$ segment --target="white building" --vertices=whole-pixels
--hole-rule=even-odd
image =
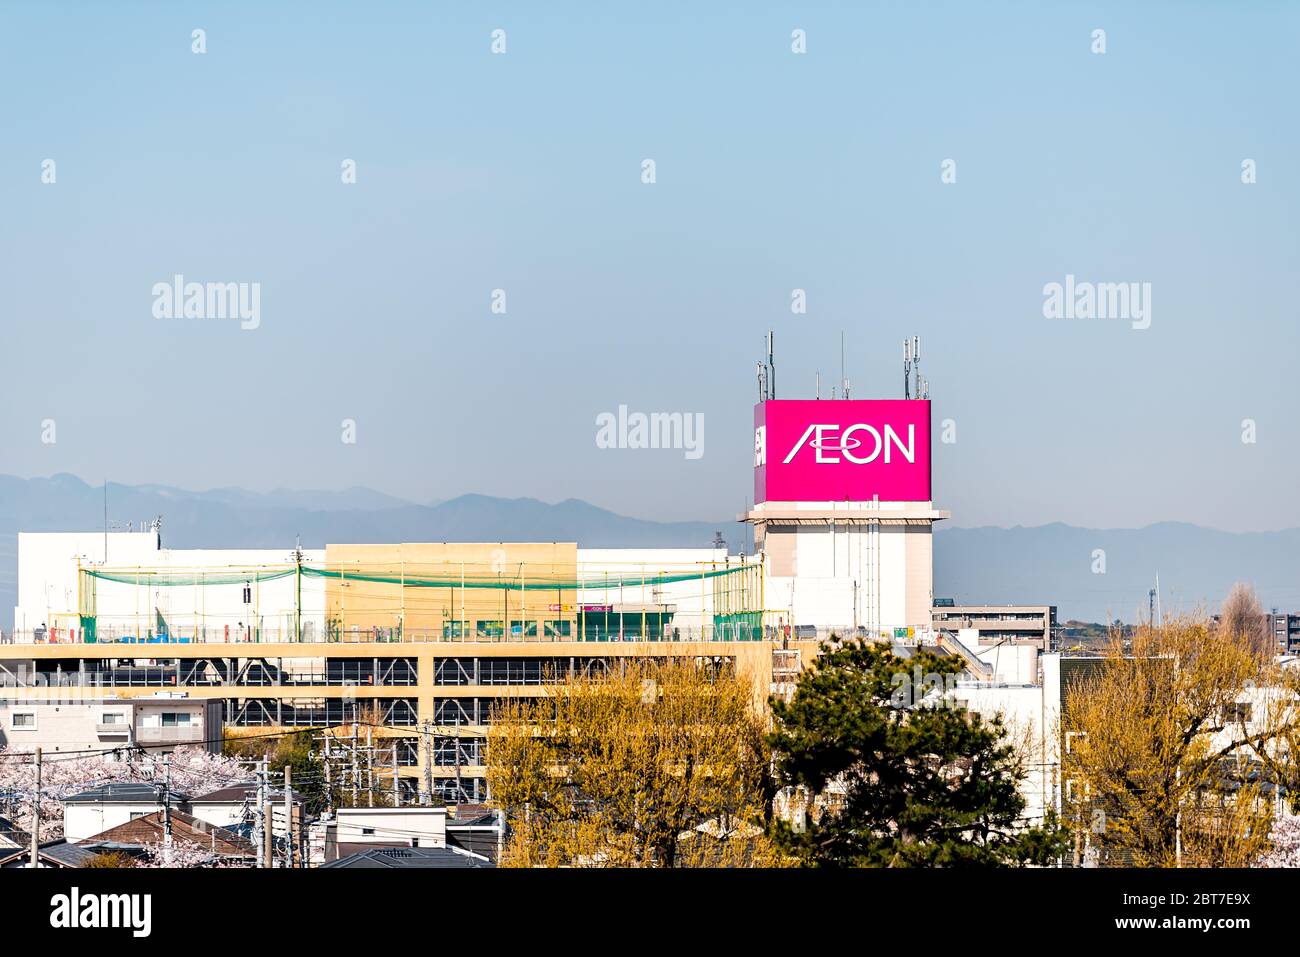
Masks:
[[[959,682],[954,695],[956,705],[988,719],[1000,718],[1027,771],[1020,790],[1027,804],[1022,816],[1028,826],[1042,823],[1047,810],[1060,811],[1060,758],[1058,742],[1061,702],[1060,655],[1054,653],[1036,656],[1037,673],[1032,681],[1022,683],[997,680]]]
[[[447,846],[447,807],[409,806],[405,807],[354,807],[337,809],[333,815],[311,825],[309,841],[311,863],[316,866],[345,857],[358,851],[378,847],[405,847],[438,848]]]
[[[233,828],[247,825],[254,821],[259,794],[259,784],[251,781],[232,785],[191,797],[185,809],[194,817],[216,827]],[[290,812],[286,812],[284,788],[268,787],[264,796],[271,808],[272,832],[275,837],[283,838],[286,833],[286,821],[296,831],[305,817],[303,809],[305,798],[295,790],[291,795]]]
[[[151,754],[168,754],[180,746],[197,747],[219,754],[221,748],[222,718],[220,703],[173,694],[135,698],[94,697],[94,688],[0,687],[0,746],[28,753],[39,746],[44,754],[109,752],[143,748]],[[73,701],[64,697],[65,691],[76,697]]]
[[[78,843],[111,828],[164,809],[167,798],[161,788],[146,783],[120,782],[110,784],[63,799],[64,817],[64,835],[67,843]],[[171,808],[179,810],[187,799],[184,794],[172,792],[169,799]]]
[[[930,468],[930,404],[928,399],[876,400],[775,399],[770,358],[766,378],[760,372],[760,400],[754,409],[754,505],[744,518],[754,526],[755,547],[766,556],[765,607],[783,635],[788,626],[796,633],[823,636],[830,632],[906,638],[917,629],[930,627],[933,598],[932,528],[950,514],[933,506]]]
[[[136,532],[18,533],[18,603],[14,610],[14,628],[20,640],[57,643],[98,640],[143,643],[162,641],[251,641],[294,640],[301,626],[301,641],[324,640],[325,581],[294,575],[295,553],[286,549],[171,549],[162,547],[159,531]],[[304,564],[323,563],[325,550],[303,549],[300,557]],[[94,632],[87,632],[89,619],[95,619]],[[93,584],[85,575],[94,570]]]
[[[842,633],[893,634],[899,629],[929,628],[933,595],[932,525],[950,515],[926,502],[762,502],[746,516],[755,527],[755,547],[763,552],[766,563],[766,607],[796,628],[814,627],[821,636],[833,630]]]

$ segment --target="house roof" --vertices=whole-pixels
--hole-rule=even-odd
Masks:
[[[61,838],[41,845],[38,849],[38,857],[41,862],[49,866],[60,867],[83,867],[89,859],[108,848],[88,847],[68,843]],[[28,848],[14,851],[6,850],[0,857],[0,866],[25,866],[30,853]]]
[[[365,850],[322,865],[323,868],[367,868],[390,869],[456,868],[489,868],[495,865],[481,856],[450,848],[421,848],[391,847]]]
[[[63,804],[87,804],[138,803],[161,804],[163,800],[163,791],[152,784],[140,782],[114,782],[64,798]],[[173,790],[170,795],[172,803],[183,802],[189,800],[188,796]]]
[[[16,826],[7,818],[0,816],[0,850],[5,850],[17,847],[27,847],[30,842],[30,834]]]
[[[495,829],[499,826],[496,812],[490,811],[479,816],[467,818],[457,818],[448,821],[447,826],[448,830],[468,828],[491,828]]]
[[[242,804],[257,797],[258,785],[254,780],[234,784],[189,798],[191,804]],[[268,795],[282,804],[284,797],[284,788],[268,788]],[[306,799],[300,791],[292,790],[292,800],[296,803],[303,803]]]
[[[110,841],[92,841],[79,844],[68,844],[65,839],[61,838],[42,845],[38,850],[39,859],[44,864],[58,868],[79,868],[87,866],[91,859],[103,853],[124,852],[133,856],[139,856],[143,849],[140,845],[119,843]],[[0,857],[0,867],[16,867],[25,866],[30,851],[25,849],[17,852],[7,852]]]
[[[485,857],[495,864],[498,856],[498,839],[496,831],[483,828],[474,828],[457,831],[449,829],[447,836],[447,846],[461,849]]]
[[[0,858],[0,867],[15,868],[28,866],[29,850],[25,849],[19,850],[7,850]],[[58,867],[79,866],[74,864],[69,864],[57,857],[51,855],[54,845],[66,846],[61,838],[58,842],[41,846],[38,850],[38,857],[41,863]]]
[[[198,819],[184,812],[173,810],[171,814],[172,840],[191,844],[224,857],[255,857],[255,848],[251,842],[229,830]],[[158,811],[110,828],[81,842],[83,846],[95,843],[113,842],[122,844],[145,845],[162,843],[164,836],[164,812]]]

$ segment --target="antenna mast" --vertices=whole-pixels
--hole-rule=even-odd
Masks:
[[[919,336],[915,336],[904,340],[904,399],[929,399],[928,380],[919,373],[920,348],[919,341]]]
[[[843,330],[841,332],[841,382],[843,394],[843,398],[847,400],[850,396],[850,384],[846,375],[845,362],[845,334]]]
[[[770,398],[775,399],[776,397],[774,361],[774,333],[770,329],[767,338],[767,343],[768,385],[770,393]]]

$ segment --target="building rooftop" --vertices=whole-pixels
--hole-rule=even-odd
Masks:
[[[80,844],[70,844],[61,838],[41,845],[38,850],[39,860],[47,866],[69,868],[85,867],[91,859],[103,853],[123,851],[137,856],[141,849],[134,845],[125,845],[110,841],[92,841]],[[9,867],[25,867],[30,851],[26,848],[16,851],[7,851],[0,855],[0,866]]]
[[[8,818],[0,816],[0,851],[11,848],[28,846],[30,839],[29,833],[19,828]]]
[[[216,826],[180,811],[173,810],[170,814],[173,841],[187,843],[223,857],[251,858],[257,855],[254,845],[248,840],[229,829]],[[120,846],[142,846],[161,844],[165,836],[164,812],[158,811],[108,829],[81,842],[82,846],[111,842]]]
[[[234,784],[189,798],[191,804],[242,804],[250,800],[256,800],[259,785],[253,780]],[[284,797],[284,788],[269,787],[267,791],[268,796],[282,804]],[[307,798],[300,792],[293,789],[292,800],[296,803],[303,803]]]
[[[164,796],[162,790],[151,784],[139,782],[116,782],[63,798],[63,804],[147,803],[162,804]],[[189,796],[173,790],[170,794],[171,804],[189,801]]]
[[[455,868],[489,868],[494,866],[486,857],[465,851],[449,848],[416,848],[395,847],[391,848],[376,848],[356,853],[321,866],[325,868],[368,868],[391,869]]]

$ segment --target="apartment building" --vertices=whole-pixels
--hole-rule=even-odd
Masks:
[[[219,702],[170,693],[154,693],[139,697],[83,697],[78,687],[21,684],[0,687],[0,746],[29,753],[39,746],[45,754],[119,752],[142,747],[152,754],[166,754],[181,746],[198,747],[217,754],[221,751],[222,709]]]

